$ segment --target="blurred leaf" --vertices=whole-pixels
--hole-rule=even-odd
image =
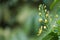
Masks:
[[[50,11],[52,9],[59,0],[54,0],[52,4],[50,6]]]

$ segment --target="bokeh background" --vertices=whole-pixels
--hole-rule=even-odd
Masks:
[[[60,0],[0,0],[0,40],[60,40]],[[52,19],[53,21],[47,24],[48,25],[49,24],[48,29],[42,31],[46,31],[40,34],[42,35],[37,36],[38,30],[39,32],[40,25],[43,25],[37,21],[39,20],[37,19],[42,18],[38,15],[39,13],[39,5],[42,4],[46,5],[46,9],[49,10],[50,14],[49,12],[50,15],[48,16],[52,16]],[[57,18],[58,16],[57,20],[55,20],[56,18],[55,17],[57,13]],[[43,10],[41,12],[45,10],[43,8]],[[45,13],[44,11],[42,14]],[[48,22],[50,20],[49,18]],[[43,16],[45,16],[44,14]],[[55,23],[56,21],[56,25]]]

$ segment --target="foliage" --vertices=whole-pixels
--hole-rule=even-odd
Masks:
[[[31,1],[29,0],[29,3],[28,1],[11,0],[10,2],[10,0],[6,2],[6,0],[4,3],[4,0],[0,3],[0,15],[1,13],[0,18],[0,24],[1,22],[0,27],[1,25],[0,30],[0,40],[60,40],[60,1],[58,0],[43,0],[41,4],[35,1],[35,2],[32,1],[30,2]],[[23,3],[18,3],[21,2]],[[34,3],[30,3],[32,2]],[[3,29],[4,28],[6,29]]]

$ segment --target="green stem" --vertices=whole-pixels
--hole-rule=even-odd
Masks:
[[[54,0],[52,4],[50,6],[50,10],[53,9],[53,8],[55,5],[59,0]]]

